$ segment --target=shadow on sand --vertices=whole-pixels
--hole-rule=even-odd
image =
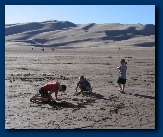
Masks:
[[[100,99],[109,100],[106,98],[104,98],[104,96],[98,93],[97,95],[97,93],[89,92],[85,92],[77,94],[76,93],[77,96],[81,94],[83,95],[81,96],[91,97],[89,98],[83,99],[73,100],[76,101],[76,104],[74,104],[70,102],[65,101],[55,102],[50,101],[48,102],[42,102],[38,101],[34,102],[39,106],[43,106],[41,105],[47,104],[53,107],[52,108],[52,109],[59,110],[65,108],[72,108],[76,110],[82,108],[86,108],[85,104],[86,105],[92,105],[95,101],[96,99]]]
[[[102,99],[107,100],[107,98],[106,98],[102,95],[98,93],[86,91],[84,91],[84,92],[76,94],[76,95],[83,94],[81,95],[85,96],[98,99]]]
[[[64,101],[58,102],[51,102],[53,101],[46,102],[42,102],[36,101],[35,103],[39,105],[47,104],[51,106],[52,106],[53,109],[57,110],[65,108],[72,108],[74,109],[87,108],[83,105],[79,104],[76,105],[72,103]]]
[[[143,95],[136,93],[138,94],[133,94],[133,92],[126,92],[123,94],[127,94],[132,95],[137,97],[141,97],[150,99],[154,99],[155,101],[155,96],[151,96]]]
[[[138,94],[134,94],[134,96],[136,96],[137,98],[137,96],[146,98],[150,99],[154,99],[155,101],[155,97],[151,96],[143,95]]]

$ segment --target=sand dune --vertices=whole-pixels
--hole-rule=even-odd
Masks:
[[[95,23],[92,23],[88,24],[84,24],[78,25],[78,29],[81,29],[88,30],[95,25]]]
[[[67,21],[65,22],[58,22],[50,23],[46,23],[42,29],[48,29],[59,30],[64,28],[75,27],[77,26],[73,23]]]
[[[124,41],[129,44],[126,45],[136,46],[134,44],[136,40],[140,42],[137,46],[144,47],[145,44],[146,48],[149,44],[149,47],[155,46],[155,25],[151,24],[142,25],[140,24],[125,24],[115,23],[97,24],[93,23],[85,24],[75,24],[67,21],[63,22],[65,21],[49,20],[51,21],[38,22],[19,24],[13,24],[9,25],[9,24],[5,25],[5,37],[6,43],[10,41],[14,41],[15,42],[19,40],[20,40],[25,43],[29,46],[38,46],[37,44],[39,43],[39,46],[45,47],[50,47],[54,46],[59,48],[61,46],[65,46],[65,48],[74,43],[74,44],[78,44],[82,42],[90,42],[90,44],[94,44],[96,45],[98,44],[94,42],[103,42],[103,44],[107,44],[107,46],[116,45],[117,45],[117,42]],[[143,42],[139,41],[140,37],[144,38]],[[29,40],[32,41],[36,41],[30,44]],[[149,35],[148,39],[145,37]],[[151,37],[149,36],[154,35]]]
[[[21,33],[25,31],[30,31],[40,29],[43,27],[43,24],[37,23],[26,23],[22,24],[14,25],[6,27],[5,28],[5,34],[6,36],[16,34]]]

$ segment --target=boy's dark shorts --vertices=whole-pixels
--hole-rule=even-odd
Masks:
[[[82,86],[82,91],[89,91],[85,88],[87,87]],[[87,86],[88,87],[90,88],[91,87]]]
[[[42,97],[47,98],[48,97],[48,93],[42,86],[39,90],[39,94],[40,93]]]
[[[119,78],[117,82],[117,83],[122,84],[126,84],[126,79],[120,78]]]

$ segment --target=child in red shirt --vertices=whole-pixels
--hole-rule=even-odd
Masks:
[[[54,93],[55,93],[55,96],[56,100],[60,101],[62,99],[58,99],[57,95],[58,93],[58,91],[66,91],[66,85],[61,85],[57,82],[50,82],[52,83],[48,83],[42,86],[39,90],[39,94],[36,95],[31,98],[30,99],[31,103],[33,101],[39,100],[40,101],[46,102],[44,101],[52,101],[56,102],[55,101],[52,97],[51,94]]]

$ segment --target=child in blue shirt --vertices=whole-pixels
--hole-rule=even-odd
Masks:
[[[85,79],[84,76],[80,76],[79,79],[79,81],[76,86],[75,91],[77,92],[78,87],[80,90],[80,92],[86,91],[90,91],[91,93],[92,90],[91,85],[88,80]]]

